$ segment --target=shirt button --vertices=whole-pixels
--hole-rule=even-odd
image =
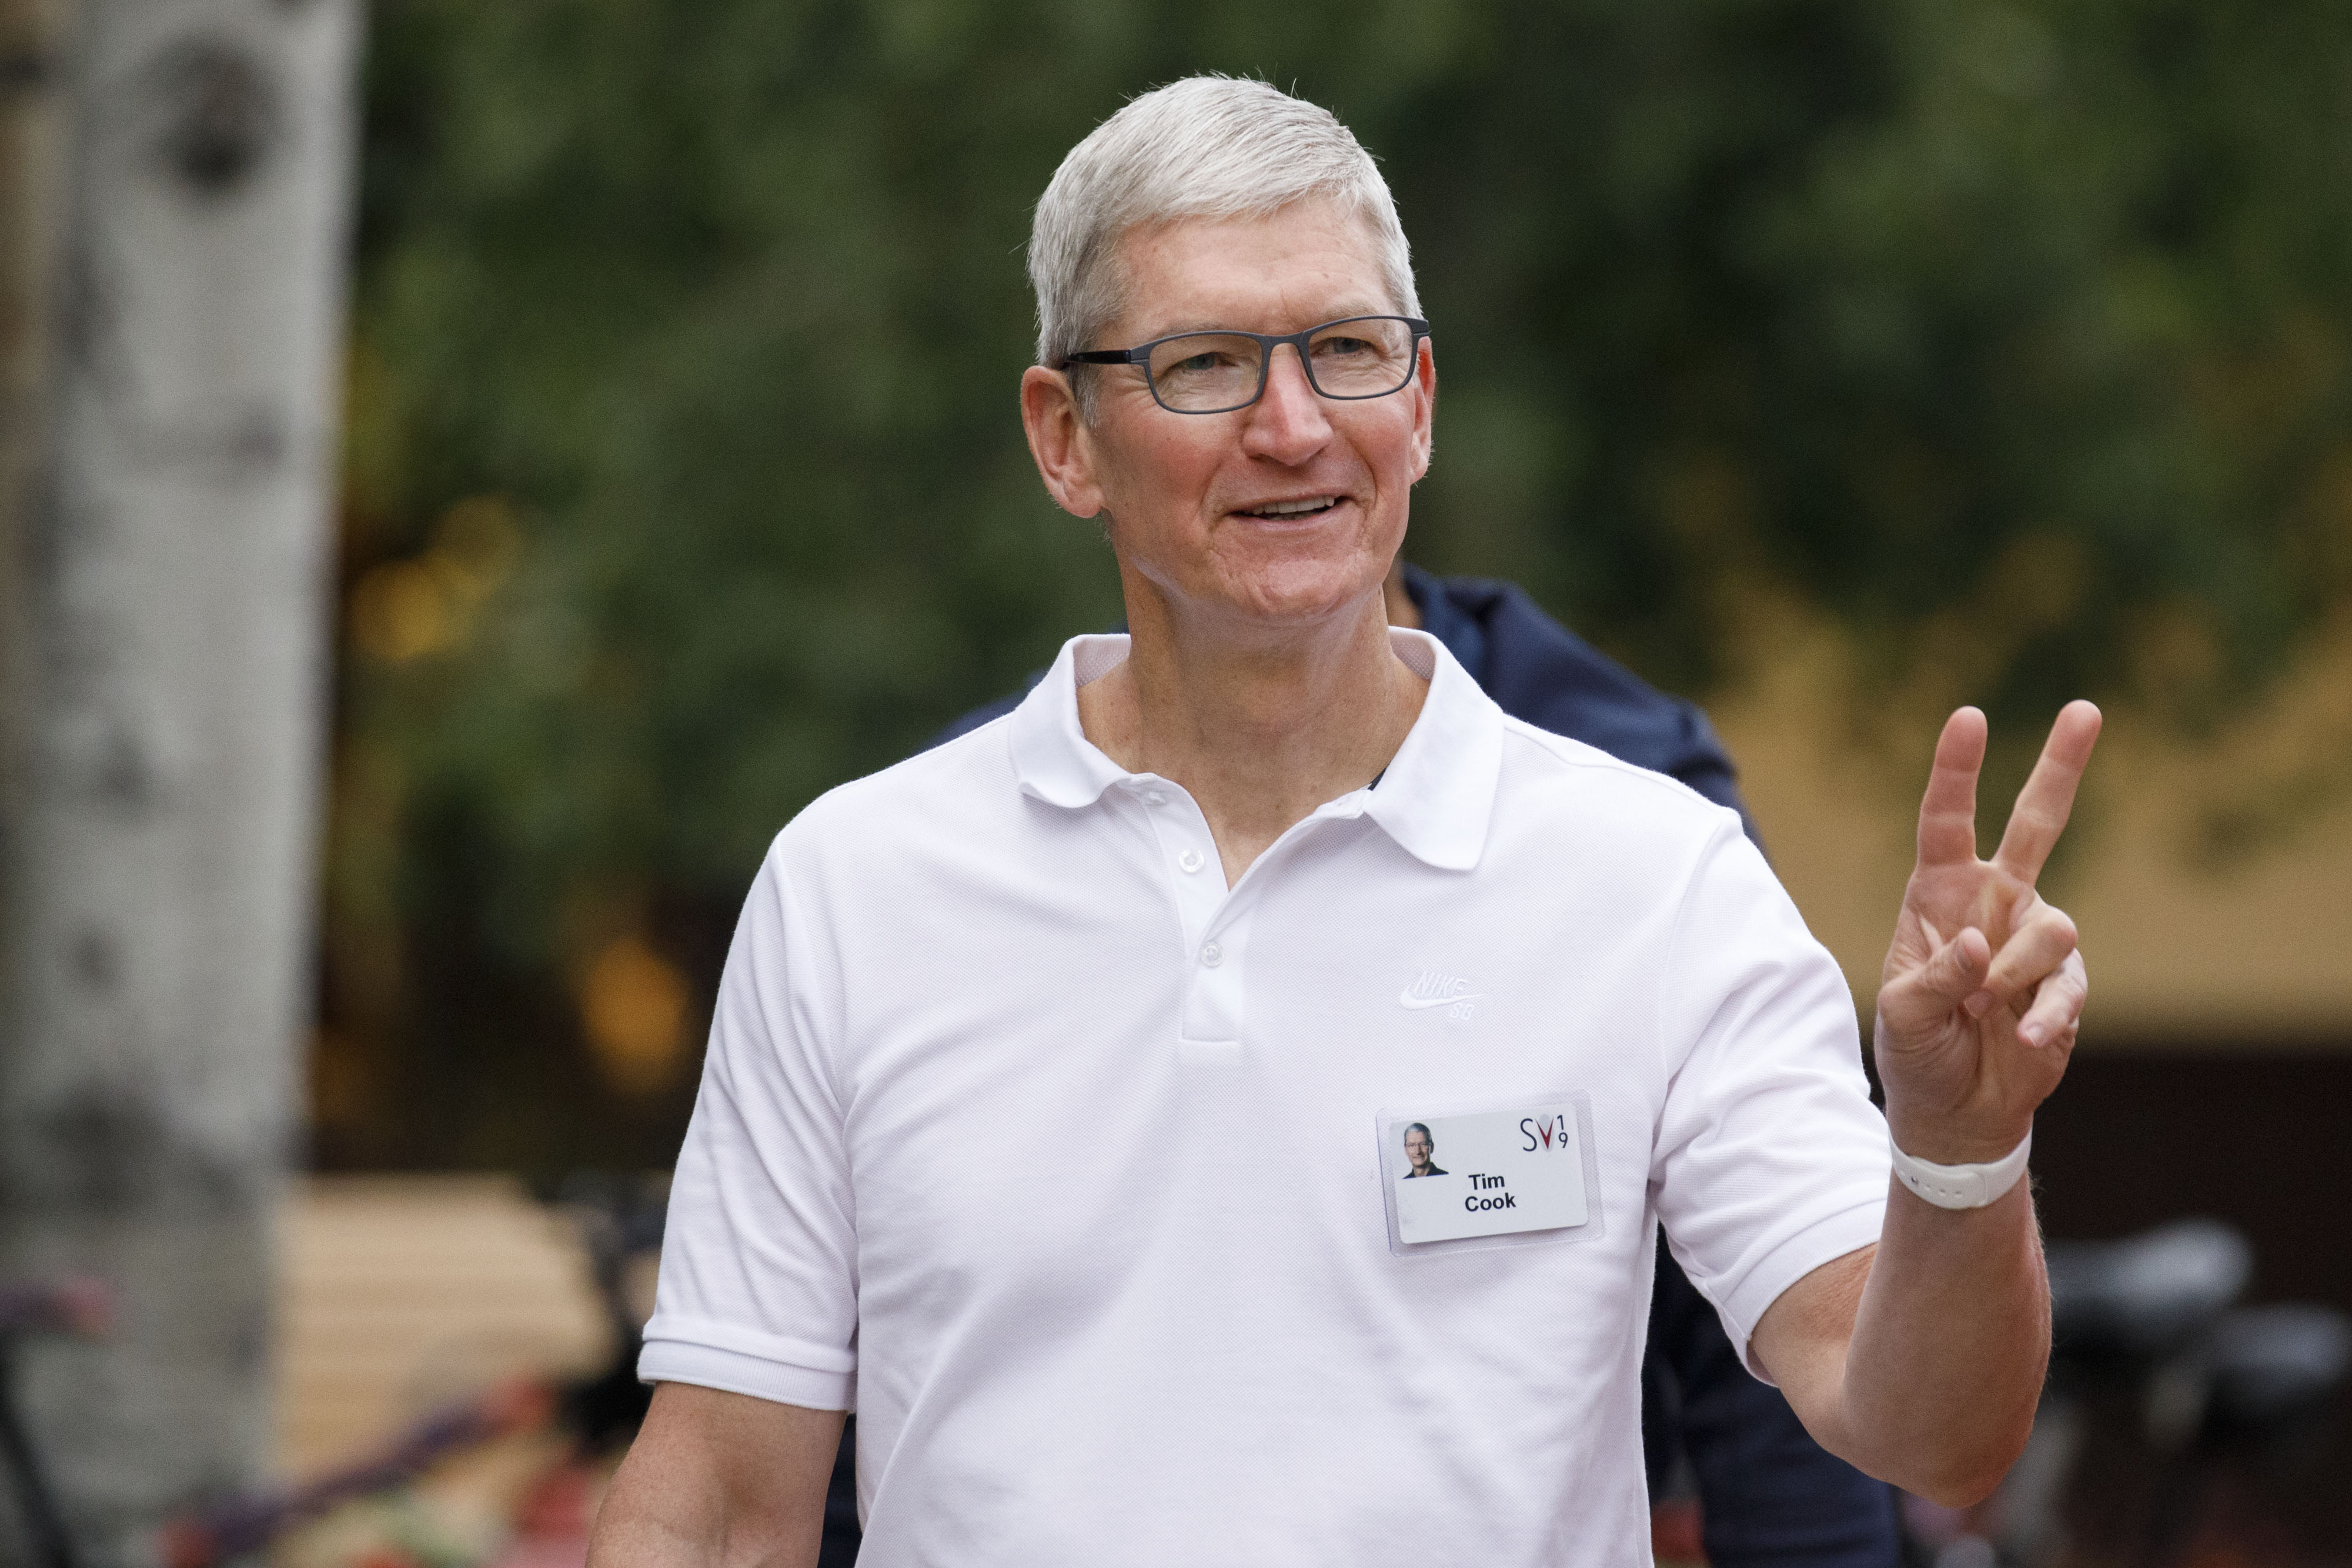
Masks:
[[[1179,855],[1178,862],[1181,869],[1187,873],[1195,873],[1202,870],[1205,863],[1204,857],[1195,850],[1187,849]]]
[[[1144,792],[1142,799],[1147,806],[1156,808],[1163,806],[1166,802],[1166,795],[1157,790]]]
[[[1204,967],[1214,967],[1220,965],[1223,956],[1221,946],[1213,941],[1203,946],[1199,957]]]

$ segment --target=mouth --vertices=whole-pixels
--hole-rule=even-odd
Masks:
[[[1335,508],[1347,497],[1336,496],[1320,496],[1264,503],[1255,507],[1237,509],[1236,515],[1274,521],[1305,520],[1324,514]]]

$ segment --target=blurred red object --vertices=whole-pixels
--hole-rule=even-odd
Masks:
[[[600,1475],[591,1468],[569,1463],[549,1472],[533,1488],[520,1507],[516,1521],[519,1533],[526,1537],[586,1537],[592,1526],[600,1491]]]
[[[351,1568],[426,1568],[416,1557],[397,1548],[379,1545],[356,1560]]]
[[[1667,1500],[1654,1507],[1652,1513],[1652,1535],[1653,1555],[1658,1562],[1704,1565],[1706,1562],[1702,1535],[1702,1517],[1698,1500],[1695,1497]]]
[[[589,1538],[601,1492],[602,1475],[593,1468],[574,1463],[562,1466],[544,1475],[523,1501],[516,1519],[518,1534],[493,1563],[492,1568],[585,1568]]]

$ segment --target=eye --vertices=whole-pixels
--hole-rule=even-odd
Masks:
[[[1361,338],[1335,336],[1316,340],[1316,352],[1322,357],[1344,357],[1372,351],[1374,345]]]

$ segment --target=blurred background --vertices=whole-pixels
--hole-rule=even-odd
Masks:
[[[1438,447],[1405,549],[1433,570],[1513,578],[1580,634],[1716,716],[1781,875],[1869,1008],[1935,725],[1963,700],[1993,716],[1991,802],[2006,802],[2063,699],[2098,699],[2110,728],[2047,889],[2081,924],[2095,995],[2072,1073],[2036,1133],[2045,1221],[2053,1238],[2116,1239],[2191,1215],[2226,1220],[2251,1248],[2242,1301],[2352,1304],[2352,1206],[2339,1165],[2352,1092],[2352,10],[2326,0],[1590,0],[1247,5],[1219,0],[5,0],[0,5],[5,593],[9,1032],[0,1042],[0,1281],[83,1270],[116,1281],[117,1345],[26,1343],[26,1403],[58,1427],[55,1489],[101,1534],[288,1466],[347,1456],[369,1427],[515,1364],[592,1366],[606,1350],[575,1221],[614,1201],[536,1207],[571,1172],[658,1172],[679,1142],[735,907],[770,837],[821,790],[890,762],[1121,612],[1107,548],[1046,501],[1022,441],[1013,391],[1034,339],[1021,257],[1032,204],[1065,151],[1135,91],[1203,68],[1263,77],[1335,110],[1381,160],[1410,235],[1442,374]],[[2194,1523],[2209,1562],[2352,1561],[2341,1439],[2232,1473]],[[113,1380],[129,1342],[212,1457],[110,1480],[107,1452],[184,1453]],[[2146,1497],[2112,1484],[2068,1538],[2080,1561],[2129,1561]],[[318,1381],[404,1332],[440,1369],[364,1397]],[[194,1281],[151,1322],[134,1280]],[[209,1269],[234,1305],[191,1338]],[[463,1235],[507,1287],[453,1272]],[[417,1316],[347,1327],[408,1291]]]

